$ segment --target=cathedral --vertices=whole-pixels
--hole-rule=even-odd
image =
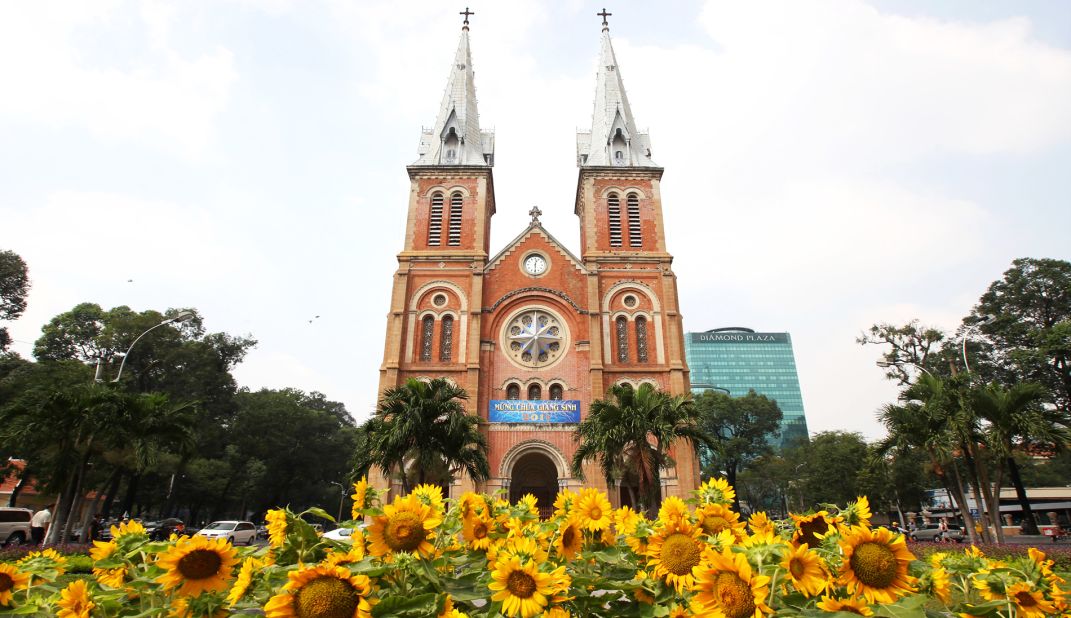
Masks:
[[[444,377],[468,391],[468,412],[479,417],[490,447],[491,479],[476,486],[467,478],[456,479],[448,492],[455,497],[465,490],[507,491],[511,501],[531,492],[542,509],[549,508],[558,490],[588,486],[608,490],[597,463],[587,464],[583,481],[570,472],[576,426],[611,385],[649,383],[673,395],[690,392],[676,279],[665,239],[660,187],[663,169],[652,160],[649,135],[637,130],[604,16],[591,128],[576,135],[576,163],[579,170],[574,209],[581,230],[578,254],[559,242],[540,222],[541,209],[532,207],[530,224],[494,255],[489,244],[492,218],[497,208],[493,178],[495,134],[480,129],[467,16],[435,124],[421,134],[418,160],[406,168],[411,181],[406,228],[394,278],[379,391],[405,384],[405,380]],[[699,483],[698,462],[690,446],[679,442],[672,451],[677,466],[662,472],[663,495],[684,496]],[[615,507],[628,497],[619,487],[608,491]]]

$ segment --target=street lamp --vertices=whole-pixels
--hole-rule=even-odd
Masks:
[[[119,381],[127,358],[135,344],[143,337],[154,329],[173,323],[179,323],[184,322],[196,316],[192,311],[181,311],[173,317],[166,319],[158,324],[148,329],[138,336],[128,348],[124,355],[117,376],[110,382],[115,383]]]
[[[962,351],[962,358],[964,363],[965,371],[970,373],[966,347],[968,336],[971,332],[982,326],[990,323],[995,319],[994,316],[988,316],[977,322],[965,329],[961,337],[962,343],[961,349]]]
[[[343,503],[346,495],[346,490],[345,486],[340,483],[333,481],[329,481],[329,483],[338,486],[340,489],[340,498],[337,516],[336,519],[336,523],[341,521]]]
[[[916,363],[905,360],[903,364],[908,364],[912,366],[923,372],[931,377],[934,377],[932,373],[924,367]],[[878,361],[877,360],[875,364],[879,367],[884,368],[895,367],[899,364],[886,361]]]

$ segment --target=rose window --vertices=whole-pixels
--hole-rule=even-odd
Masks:
[[[543,310],[533,309],[519,313],[506,325],[505,340],[508,352],[514,361],[526,366],[537,367],[545,366],[557,359],[563,351],[565,330],[557,317]]]

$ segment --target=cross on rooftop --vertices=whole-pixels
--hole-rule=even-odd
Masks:
[[[476,13],[469,11],[469,7],[465,7],[465,11],[458,13],[464,16],[463,27],[465,29],[467,29],[469,22],[469,16]]]
[[[533,206],[529,213],[532,218],[532,223],[539,223],[539,217],[542,213],[538,206]]]
[[[603,17],[602,24],[604,30],[608,30],[608,22],[606,18],[609,16],[612,16],[612,13],[608,13],[604,7],[601,12],[596,14],[598,16]]]

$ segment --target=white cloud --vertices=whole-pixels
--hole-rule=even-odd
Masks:
[[[168,45],[170,23],[175,19],[175,11],[157,3],[147,1],[135,19],[123,12],[121,3],[91,3],[75,1],[64,3],[8,3],[0,5],[0,80],[6,93],[0,100],[0,122],[31,123],[51,127],[79,127],[104,140],[130,141],[195,159],[206,156],[216,141],[216,120],[227,105],[232,84],[237,78],[232,52],[220,47],[189,59]],[[146,32],[145,41],[133,37],[123,42],[132,45],[137,54],[129,57],[129,48],[122,48],[123,58],[97,64],[91,58],[99,49],[92,44],[108,39],[108,30]]]

